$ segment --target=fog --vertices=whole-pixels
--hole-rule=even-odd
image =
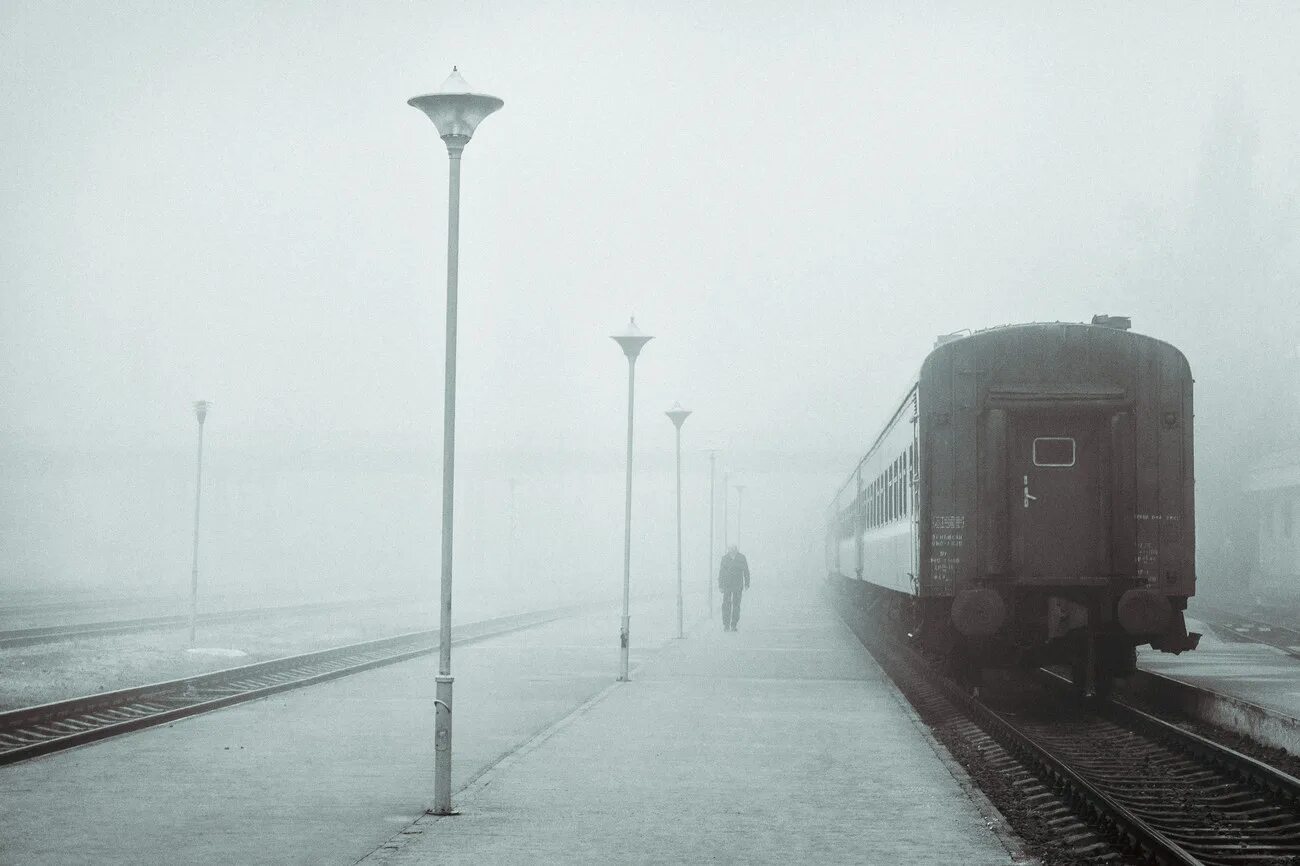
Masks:
[[[491,607],[616,597],[621,579],[626,362],[609,338],[633,315],[653,339],[638,362],[633,592],[668,592],[675,578],[673,425],[661,414],[676,401],[694,410],[681,436],[687,578],[701,590],[708,576],[708,447],[719,447],[718,511],[724,470],[746,485],[741,539],[757,581],[818,576],[822,510],[903,393],[937,334],[1022,321],[1086,321],[1094,312],[1132,316],[1135,329],[1180,346],[1197,376],[1198,522],[1203,587],[1242,567],[1241,479],[1258,452],[1296,438],[1300,184],[1294,154],[1300,131],[1300,9],[1286,4],[997,4],[985,10],[943,4],[684,4],[227,3],[206,5],[124,2],[6,3],[0,11],[0,152],[0,591],[188,592],[198,398],[214,401],[206,424],[200,564],[205,596],[295,598],[437,591],[447,156],[430,122],[404,101],[437,88],[455,63],[473,87],[506,100],[466,149],[462,197],[456,552],[458,596]]]

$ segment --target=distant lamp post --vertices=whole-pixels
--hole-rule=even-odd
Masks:
[[[630,618],[629,614],[630,592],[630,542],[633,436],[634,379],[635,363],[642,348],[652,337],[639,330],[633,316],[624,331],[611,337],[620,346],[628,360],[628,394],[625,499],[625,532],[623,597],[620,639],[620,664],[618,681],[625,682],[629,680],[629,669]]]
[[[198,423],[198,435],[194,524],[189,629],[189,639],[191,647],[196,643],[198,568],[202,465],[204,425],[211,403],[205,400],[194,401],[193,406]]]
[[[684,620],[682,585],[682,543],[681,520],[681,426],[692,411],[681,408],[680,403],[675,403],[672,409],[665,413],[675,426],[676,442],[676,480],[677,502],[677,609],[678,639],[684,638]]]
[[[724,552],[728,550],[730,545],[729,524],[729,502],[730,482],[729,484],[730,472],[724,469],[724,481],[723,486],[724,490],[723,539],[723,544]]]
[[[739,546],[741,538],[741,527],[743,503],[743,493],[745,489],[745,485],[735,485],[738,499],[737,504],[736,544]]]
[[[713,589],[714,581],[714,570],[717,566],[715,547],[716,508],[715,501],[716,459],[718,449],[707,449],[710,460],[710,496],[709,519],[709,565],[706,576],[707,580],[708,614],[711,619],[714,613]]]
[[[516,542],[517,530],[516,491],[517,479],[512,477],[507,480],[510,493],[509,518],[509,547],[508,580],[512,585],[518,569],[517,560],[517,546]]]
[[[460,170],[462,154],[480,122],[504,105],[500,98],[470,92],[466,81],[454,66],[439,92],[411,98],[408,104],[423,111],[432,121],[445,144],[449,155],[449,190],[444,404],[440,620],[440,654],[439,673],[436,679],[435,766],[435,802],[431,812],[438,815],[454,814],[451,802],[451,755],[453,684],[451,673],[451,627],[453,539],[456,361]]]

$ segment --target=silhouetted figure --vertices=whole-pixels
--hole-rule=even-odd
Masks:
[[[732,544],[722,559],[717,583],[722,593],[722,616],[725,631],[736,631],[743,591],[750,586],[750,573],[746,557],[738,551],[737,546]]]

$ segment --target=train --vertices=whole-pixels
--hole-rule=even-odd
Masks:
[[[1133,670],[1139,645],[1177,654],[1195,648],[1201,635],[1188,632],[1184,612],[1196,586],[1193,441],[1193,378],[1185,355],[1168,342],[1133,332],[1128,317],[1098,315],[1089,323],[1058,322],[1008,325],[939,338],[896,409],[834,497],[827,512],[826,554],[828,583],[840,599],[880,623],[887,623],[977,685],[983,669],[1023,666],[1064,666],[1082,692],[1097,696]]]

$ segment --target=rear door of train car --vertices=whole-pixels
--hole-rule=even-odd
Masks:
[[[1103,491],[1103,418],[1097,414],[1036,411],[1013,412],[1008,448],[1008,505],[1013,567],[1022,578],[1063,578],[1101,575],[1103,566],[1100,554],[1104,530],[1101,502]]]

